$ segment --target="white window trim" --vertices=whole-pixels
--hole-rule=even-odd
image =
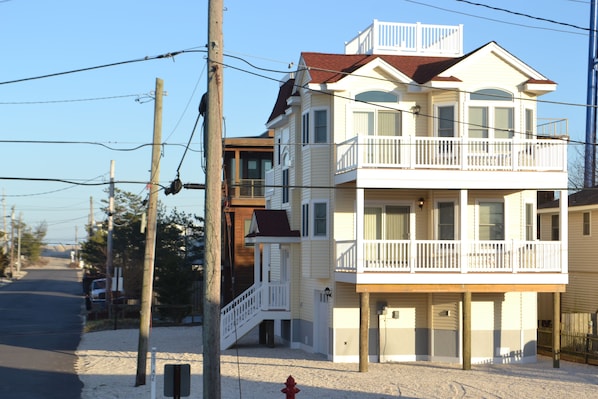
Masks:
[[[458,102],[441,102],[434,104],[434,126],[433,131],[434,137],[438,137],[439,127],[439,113],[438,108],[451,106],[454,108],[453,121],[453,125],[454,137],[460,137],[460,133],[459,133],[457,121],[458,109]]]
[[[330,115],[330,111],[328,107],[316,107],[311,109],[310,124],[310,129],[309,133],[311,137],[310,138],[310,146],[324,146],[328,145],[331,141],[331,131],[330,122],[331,118]],[[315,127],[315,111],[326,111],[326,138],[325,142],[316,142],[315,138],[316,134]]]
[[[591,237],[592,235],[592,212],[590,211],[585,211],[583,212],[582,213],[582,237]],[[586,214],[586,212],[589,216],[589,222],[588,220],[589,226],[589,234],[584,234],[584,214]]]
[[[434,219],[434,234],[435,240],[439,240],[439,228],[438,230],[439,222],[439,209],[438,204],[441,203],[451,202],[454,206],[454,218],[455,216],[454,225],[454,240],[459,240],[459,228],[460,214],[459,199],[454,197],[439,197],[434,200],[434,211],[433,215]]]
[[[330,236],[331,221],[330,210],[330,203],[329,199],[313,199],[309,202],[310,216],[309,225],[310,232],[309,237],[313,240],[328,240]],[[326,206],[326,235],[315,235],[315,214],[316,216],[315,208],[315,204],[319,204],[324,203]]]
[[[407,206],[410,208],[409,221],[409,237],[411,238],[416,237],[416,210],[419,211],[419,208],[416,201],[402,200],[389,202],[385,201],[376,200],[372,201],[366,201],[364,204],[364,209],[369,207],[374,208],[381,208],[383,216],[385,215],[387,206]],[[384,232],[386,220],[384,216],[382,220],[383,225],[381,227]]]
[[[504,228],[504,232],[503,241],[509,240],[508,229],[508,214],[509,214],[506,203],[505,198],[480,198],[475,200],[475,225],[474,227],[476,240],[481,240],[479,235],[480,233],[479,229],[480,221],[480,210],[479,206],[480,202],[492,202],[503,203],[504,221],[503,219]]]
[[[469,109],[472,107],[484,107],[488,109],[488,126],[486,127],[488,130],[488,139],[495,139],[495,108],[513,108],[513,134],[516,138],[518,133],[525,133],[525,125],[521,129],[522,124],[521,117],[521,112],[526,112],[520,109],[520,102],[512,91],[497,87],[483,87],[471,91],[472,93],[486,89],[494,89],[506,92],[513,96],[513,100],[508,101],[476,100],[471,100],[468,94],[465,106],[465,120],[467,124],[465,128],[465,134],[469,139]]]

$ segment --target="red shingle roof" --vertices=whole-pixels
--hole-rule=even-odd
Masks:
[[[247,237],[299,237],[300,235],[298,230],[291,230],[288,220],[286,210],[260,209],[256,209],[254,212],[254,219],[257,225],[257,231],[247,235]]]
[[[353,55],[305,52],[301,55],[305,62],[311,77],[311,83],[330,83],[337,82],[345,76],[376,59],[379,58],[418,83],[422,84],[434,79],[439,74],[457,63],[463,59],[463,57],[440,57],[418,56],[380,55]]]

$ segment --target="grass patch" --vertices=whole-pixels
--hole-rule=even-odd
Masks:
[[[114,329],[114,319],[101,319],[99,320],[87,320],[83,329],[84,334],[85,333],[97,331],[112,330]],[[138,329],[140,323],[139,319],[117,319],[117,329]]]

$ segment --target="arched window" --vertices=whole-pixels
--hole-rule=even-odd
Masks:
[[[478,101],[513,101],[514,96],[510,93],[499,89],[483,89],[474,92],[470,94],[470,99]]]
[[[355,96],[355,100],[361,102],[374,102],[378,103],[383,102],[394,102],[394,103],[398,102],[398,96],[392,93],[380,91],[366,91],[368,92],[363,92]]]

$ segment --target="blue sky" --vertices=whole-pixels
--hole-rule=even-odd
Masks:
[[[200,130],[195,131],[189,151],[182,157],[195,123],[199,101],[206,89],[205,54],[201,51],[184,53],[172,58],[136,62],[40,79],[12,81],[140,59],[182,50],[203,50],[207,41],[208,0],[104,0],[100,1],[60,0],[0,0],[0,195],[4,192],[6,216],[13,208],[30,227],[46,221],[48,243],[72,243],[84,239],[92,198],[95,220],[104,220],[101,199],[105,199],[111,159],[115,161],[115,179],[119,188],[145,197],[150,165],[154,105],[149,96],[155,88],[156,77],[164,80],[163,127],[160,183],[167,186],[179,171],[182,182],[204,183]],[[588,55],[588,31],[499,11],[457,0],[307,1],[285,3],[275,0],[227,0],[224,15],[224,42],[225,58],[224,91],[225,134],[229,137],[261,135],[275,100],[280,80],[291,62],[296,65],[301,51],[343,53],[344,45],[374,20],[449,25],[463,24],[465,53],[494,41],[559,85],[556,92],[542,97],[551,103],[540,103],[538,117],[568,118],[571,140],[585,141],[585,108]],[[584,0],[479,0],[480,3],[580,27],[589,27],[590,3]],[[159,196],[164,206],[203,216],[203,190],[183,190],[175,196]],[[64,179],[80,185],[27,179]],[[132,180],[141,184],[119,183]]]

